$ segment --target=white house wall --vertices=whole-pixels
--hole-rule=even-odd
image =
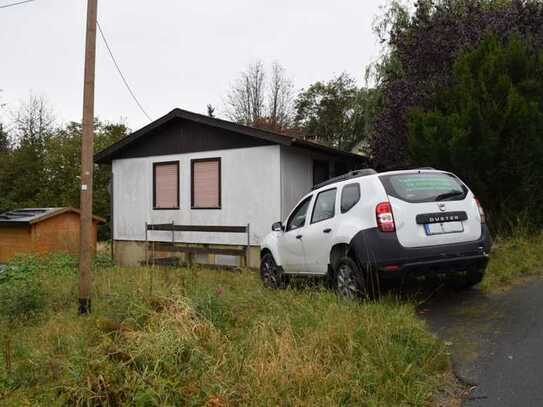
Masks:
[[[262,239],[270,230],[271,224],[279,219],[281,213],[280,146],[268,146],[149,157],[114,160],[112,167],[114,183],[114,240],[145,240],[145,222],[155,224],[174,222],[179,225],[204,225],[237,226],[250,224],[251,245],[259,245]],[[221,157],[221,209],[191,209],[191,159]],[[180,210],[153,210],[153,162],[179,161],[180,183]],[[176,232],[174,237],[177,242],[228,244],[246,244],[247,236],[241,234],[215,233]],[[149,231],[149,240],[171,241],[171,232]]]
[[[286,147],[281,147],[281,188],[282,192],[281,213],[281,219],[284,221],[301,197],[309,191],[313,185],[313,159],[308,155],[293,149]]]

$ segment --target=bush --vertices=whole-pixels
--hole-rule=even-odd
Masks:
[[[57,285],[58,280],[65,281],[67,275],[74,275],[76,262],[73,257],[65,254],[56,254],[41,258],[34,256],[23,256],[15,258],[7,264],[4,271],[0,275],[0,318],[10,321],[27,321],[43,311],[48,303],[53,304],[56,300],[63,301],[65,296],[64,287],[66,286],[65,282]]]
[[[46,303],[46,293],[38,279],[31,275],[25,275],[13,279],[0,285],[0,319],[4,319],[12,322],[31,319],[44,310]]]
[[[411,111],[409,123],[409,144],[411,155],[418,163],[451,170],[463,179],[475,192],[488,212],[493,226],[510,231],[517,221],[529,222],[533,226],[543,226],[543,188],[543,65],[543,53],[538,51],[529,43],[514,35],[504,44],[494,35],[484,40],[479,47],[460,56],[454,67],[453,85],[439,94],[431,110],[416,109]]]
[[[543,48],[543,2],[539,0],[506,1],[500,0],[427,0],[412,2],[390,1],[381,19],[376,21],[375,29],[387,51],[376,65],[376,73],[379,90],[382,94],[382,109],[374,116],[375,123],[370,141],[372,157],[377,167],[396,167],[410,161],[408,146],[408,111],[415,106],[430,111],[436,103],[435,98],[441,89],[448,87],[453,82],[454,64],[460,54],[478,47],[487,33],[493,33],[500,39],[506,39],[513,34],[518,34],[524,42],[533,37],[536,50]],[[493,122],[489,119],[484,125],[492,126]],[[496,98],[495,103],[499,104],[500,100]],[[410,164],[422,164],[416,161]]]

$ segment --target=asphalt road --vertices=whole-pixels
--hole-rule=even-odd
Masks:
[[[419,312],[428,322],[432,330],[451,346],[455,372],[461,381],[466,384],[475,386],[469,397],[462,404],[467,407],[484,406],[500,407],[505,406],[519,406],[524,407],[543,406],[543,280],[533,280],[501,293],[486,295],[477,289],[472,289],[462,293],[440,291],[427,302],[419,307]]]

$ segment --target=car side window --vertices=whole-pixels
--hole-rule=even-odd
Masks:
[[[311,223],[316,223],[334,217],[335,213],[335,207],[336,195],[337,189],[332,189],[328,190],[318,193],[313,209]]]
[[[312,196],[309,196],[299,204],[297,208],[293,212],[290,216],[287,222],[286,229],[287,232],[291,230],[297,229],[304,226],[308,209]]]
[[[360,187],[359,183],[349,184],[344,186],[342,190],[341,197],[341,212],[342,214],[347,212],[359,202],[361,196]]]

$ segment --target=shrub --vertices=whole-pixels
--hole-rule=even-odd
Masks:
[[[10,321],[28,320],[44,310],[46,303],[46,293],[39,280],[32,275],[24,275],[13,279],[0,285],[0,318]]]
[[[486,33],[492,33],[501,39],[517,33],[524,42],[533,37],[536,49],[541,49],[543,41],[543,2],[536,0],[513,1],[493,0],[478,1],[468,0],[422,0],[414,2],[413,7],[402,6],[408,2],[395,0],[390,2],[383,17],[375,27],[382,43],[387,47],[382,59],[376,66],[378,86],[383,95],[381,111],[375,115],[375,124],[370,142],[375,165],[382,167],[402,165],[409,161],[408,138],[408,111],[414,107],[430,109],[434,106],[436,93],[451,84],[454,64],[460,54],[479,46]],[[492,126],[491,120],[484,123]]]
[[[455,64],[452,86],[443,90],[436,99],[432,109],[415,109],[410,114],[409,146],[412,156],[421,164],[445,168],[455,172],[473,189],[485,208],[491,215],[490,219],[493,226],[510,229],[517,219],[529,220],[531,226],[543,224],[543,213],[540,209],[543,204],[543,136],[543,55],[529,43],[514,35],[505,44],[493,35],[483,41],[479,47],[461,55]]]
[[[70,280],[65,277],[75,274],[75,261],[73,257],[65,254],[55,254],[41,258],[34,256],[25,256],[17,257],[6,265],[5,271],[0,274],[0,318],[10,321],[24,321],[35,317],[45,309],[47,304],[53,304],[66,301],[66,292],[71,292],[71,288],[65,283]]]

